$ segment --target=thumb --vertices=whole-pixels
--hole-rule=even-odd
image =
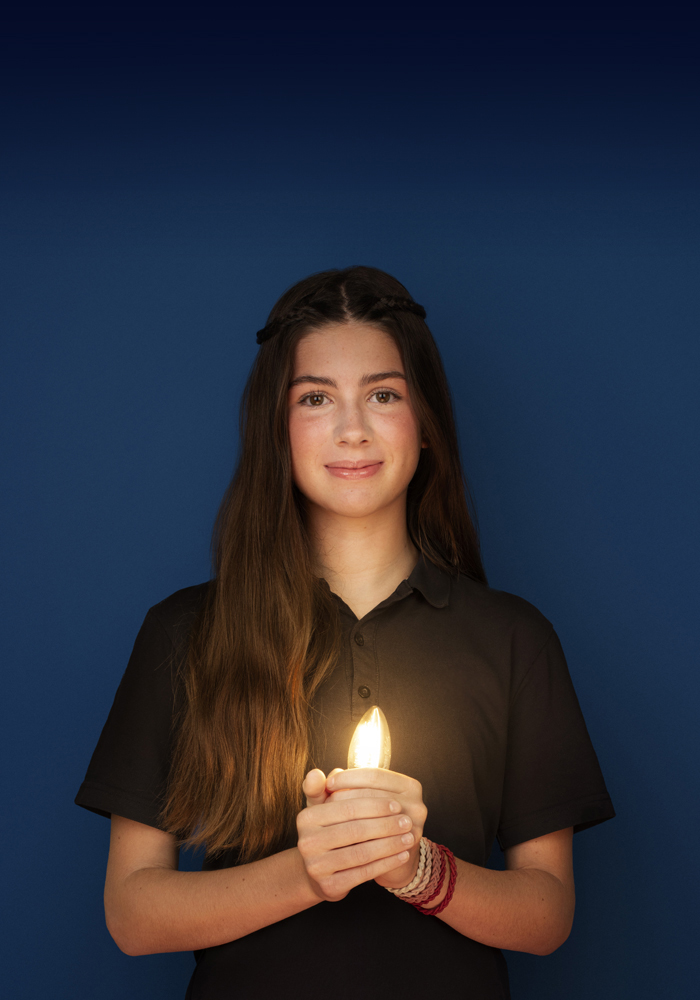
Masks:
[[[328,777],[329,779],[334,775],[338,773],[342,772],[343,769],[339,768],[333,768],[329,773]],[[333,797],[336,793],[332,792],[328,792],[328,800],[334,801]]]
[[[306,798],[306,803],[307,807],[320,804],[326,801],[327,795],[325,786],[326,780],[325,773],[319,769],[314,769],[308,772],[302,785],[302,790]]]

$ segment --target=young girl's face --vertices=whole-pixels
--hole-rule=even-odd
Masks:
[[[305,335],[297,345],[293,376],[288,393],[290,441],[294,482],[312,507],[342,516],[365,517],[394,506],[403,512],[406,491],[416,469],[421,449],[420,428],[408,394],[400,353],[393,339],[385,332],[365,323],[334,324]]]

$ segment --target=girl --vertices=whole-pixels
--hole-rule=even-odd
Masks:
[[[551,624],[523,599],[488,588],[468,510],[447,380],[423,310],[396,279],[374,268],[353,267],[312,275],[283,294],[258,336],[259,352],[243,395],[241,458],[216,520],[214,580],[178,592],[149,610],[76,802],[111,819],[112,829],[105,893],[107,928],[127,955],[194,949],[198,961],[186,996],[193,1000],[252,1000],[280,995],[342,998],[429,995],[486,1000],[510,996],[502,948],[546,955],[567,939],[573,919],[572,833],[615,815]],[[391,728],[392,768],[343,769],[355,724],[373,703],[381,707]],[[202,872],[178,872],[178,845],[206,845]],[[485,869],[495,836],[505,853],[506,871]]]

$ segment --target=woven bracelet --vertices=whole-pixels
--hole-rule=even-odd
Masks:
[[[412,881],[407,885],[398,889],[387,887],[388,891],[395,895],[401,896],[417,894],[425,887],[421,885],[427,873],[426,884],[430,874],[429,869],[426,873],[426,862],[430,854],[430,842],[422,836],[420,842],[419,861],[416,873]]]
[[[399,898],[420,900],[429,890],[430,885],[433,880],[433,856],[432,843],[426,840],[426,855],[424,872],[421,881],[411,890],[406,889],[397,893]]]
[[[445,862],[442,852],[435,843],[429,841],[431,858],[430,860],[431,872],[429,879],[425,879],[425,885],[422,892],[415,892],[404,898],[414,905],[424,905],[434,900],[440,893],[444,880]]]
[[[416,903],[411,903],[418,911],[426,915],[437,915],[445,909],[451,900],[453,895],[456,882],[457,870],[454,855],[450,850],[442,845],[438,845],[442,854],[449,864],[450,870],[450,875],[447,892],[444,898],[439,905],[431,909]],[[445,866],[440,884],[440,890],[444,880],[444,876]],[[435,896],[439,895],[439,889]]]

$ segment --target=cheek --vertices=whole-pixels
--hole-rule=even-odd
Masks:
[[[413,414],[407,414],[393,424],[388,430],[395,447],[405,458],[406,463],[412,463],[417,460],[420,451],[421,439],[418,424]]]
[[[290,419],[288,428],[290,448],[293,468],[296,470],[302,457],[305,447],[305,436],[302,428],[297,421]]]
[[[292,462],[292,468],[295,479],[305,474],[309,468],[309,463],[318,449],[318,428],[306,421],[289,417],[289,437]]]

